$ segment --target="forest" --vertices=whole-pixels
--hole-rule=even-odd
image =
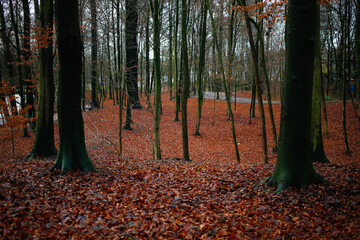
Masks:
[[[0,239],[360,239],[360,15],[359,0],[117,0],[0,0]]]

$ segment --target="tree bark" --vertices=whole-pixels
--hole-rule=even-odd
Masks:
[[[280,130],[279,139],[279,146],[276,165],[272,175],[267,181],[267,185],[277,187],[278,192],[290,187],[305,187],[311,183],[321,183],[323,180],[315,171],[312,165],[311,158],[311,112],[312,92],[314,68],[314,49],[316,10],[316,0],[289,0],[288,7],[288,11],[286,37],[286,74],[282,98]]]
[[[179,121],[178,112],[179,114],[180,104],[179,86],[178,71],[178,48],[177,50],[178,43],[178,39],[177,34],[178,36],[179,15],[179,0],[176,0],[176,8],[175,6],[176,12],[175,26],[174,35],[174,88],[175,108],[175,116],[174,121]]]
[[[188,8],[186,0],[182,0],[182,8],[181,31],[181,35],[182,41],[181,46],[181,50],[183,58],[182,65],[182,71],[181,71],[183,83],[182,95],[181,112],[182,131],[183,153],[183,158],[186,160],[190,160],[189,154],[188,139],[187,113],[187,102],[189,94],[190,80],[188,62],[188,57],[187,34],[187,23],[186,25]]]
[[[245,18],[247,31],[251,50],[251,54],[253,62],[254,73],[256,89],[257,98],[259,110],[260,118],[261,121],[260,124],[262,136],[263,163],[267,164],[268,162],[268,155],[267,144],[266,131],[265,116],[262,98],[261,91],[260,80],[259,78],[258,59],[256,51],[251,28],[250,23],[250,18],[248,12],[244,11]],[[241,0],[241,5],[246,6],[245,0]],[[238,1],[240,5],[240,0],[238,0]]]
[[[159,0],[149,0],[150,6],[151,11],[153,19],[153,37],[154,59],[155,88],[154,97],[154,111],[153,115],[154,119],[153,132],[153,156],[154,160],[161,160],[160,137],[160,122],[161,118],[160,114],[161,94],[161,78],[160,45],[160,27],[159,14],[160,16]]]
[[[100,108],[100,104],[98,98],[98,87],[97,60],[98,43],[97,30],[97,14],[96,1],[98,0],[90,0],[91,22],[91,99],[92,107],[96,108]]]
[[[314,70],[313,84],[312,103],[312,112],[311,131],[311,135],[312,149],[311,156],[312,162],[328,163],[329,161],[326,156],[323,145],[322,136],[321,113],[321,96],[322,98],[321,90],[322,92],[321,85],[321,56],[320,52],[321,48],[320,43],[320,5],[316,5],[316,22],[314,23],[316,26],[315,41]]]
[[[45,45],[39,49],[39,90],[38,109],[35,141],[29,156],[34,157],[41,157],[39,156],[51,157],[56,156],[57,152],[54,141],[54,118],[53,120],[54,113],[55,91],[53,69],[53,37],[52,33],[53,25],[53,0],[40,0],[40,29],[47,29],[48,31],[44,32],[43,30],[41,33],[45,40],[46,39]]]
[[[126,13],[125,31],[126,51],[126,70],[125,77],[127,92],[128,97],[131,108],[138,109],[142,108],[139,98],[137,80],[138,82],[138,54],[137,31],[138,12],[137,5],[137,0],[126,0],[126,7],[125,5]]]
[[[60,139],[58,156],[52,168],[61,169],[61,174],[65,174],[70,171],[80,170],[85,172],[96,171],[88,156],[85,143],[84,128],[81,107],[81,69],[82,65],[81,56],[81,44],[79,20],[78,9],[78,1],[68,0],[55,0],[55,6],[56,22],[59,62],[59,81],[58,104],[59,139]]]
[[[197,118],[196,122],[195,135],[200,135],[200,125],[202,109],[203,97],[203,76],[205,65],[205,56],[206,34],[207,36],[206,29],[207,15],[206,0],[203,0],[201,8],[202,12],[201,19],[201,25],[200,30],[201,34],[200,39],[200,46],[199,61],[198,63],[199,65],[197,73],[197,94],[198,98],[197,99]]]

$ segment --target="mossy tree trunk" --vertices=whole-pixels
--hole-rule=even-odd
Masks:
[[[53,0],[40,0],[40,29],[48,29],[48,32],[42,32],[46,41],[43,46],[39,50],[39,90],[38,109],[35,141],[29,156],[33,157],[44,156],[49,157],[56,156],[57,152],[54,142],[54,121],[53,117],[54,113],[55,88],[54,84],[53,65],[53,38],[52,34],[53,22]]]
[[[68,0],[55,0],[55,6],[56,22],[59,62],[59,81],[58,104],[59,139],[60,139],[58,156],[52,168],[61,169],[61,174],[65,174],[70,171],[80,170],[85,172],[96,171],[88,156],[85,143],[84,128],[81,107],[81,73],[82,67],[81,44],[78,9],[78,1]]]
[[[312,95],[312,110],[311,133],[312,149],[311,154],[312,162],[328,163],[329,161],[325,154],[322,138],[321,110],[322,88],[321,77],[321,69],[320,38],[320,5],[316,5],[316,22],[313,24],[316,24],[315,47],[314,64],[313,92]]]
[[[269,186],[277,187],[278,192],[290,187],[305,187],[311,183],[321,183],[323,180],[315,171],[312,165],[311,156],[311,120],[312,92],[314,68],[314,48],[316,12],[316,0],[289,0],[288,5],[288,12],[286,36],[286,74],[282,98],[279,144],[276,166],[271,177],[266,181]]]
[[[153,19],[153,37],[154,59],[155,88],[154,95],[154,111],[153,115],[154,119],[153,132],[153,157],[156,161],[161,159],[160,138],[160,120],[161,116],[160,115],[161,93],[161,78],[160,45],[160,22],[159,18],[160,14],[159,0],[150,0],[149,2],[152,15]]]

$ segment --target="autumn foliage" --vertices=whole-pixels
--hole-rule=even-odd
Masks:
[[[331,164],[315,164],[316,171],[326,179],[326,183],[300,190],[290,189],[277,196],[274,189],[264,186],[261,182],[272,173],[275,161],[275,153],[270,154],[270,164],[263,165],[261,159],[260,132],[258,116],[248,125],[248,104],[238,104],[234,113],[242,162],[237,165],[232,142],[230,125],[227,119],[225,102],[216,101],[215,116],[213,120],[213,100],[204,100],[201,137],[189,134],[190,162],[176,160],[182,156],[180,123],[173,121],[173,102],[168,100],[170,96],[163,96],[163,114],[161,118],[161,145],[163,161],[152,161],[152,114],[146,110],[133,110],[133,131],[123,131],[123,156],[118,156],[117,151],[118,106],[113,106],[111,101],[106,101],[103,110],[84,112],[86,139],[89,155],[99,172],[90,174],[72,173],[60,177],[58,172],[46,173],[53,163],[53,159],[23,160],[31,148],[34,138],[23,139],[20,132],[16,133],[15,141],[18,148],[14,157],[9,150],[9,142],[1,141],[0,174],[0,236],[6,238],[104,239],[259,239],[355,239],[359,237],[360,213],[360,158],[359,125],[352,111],[348,112],[350,155],[345,154],[339,115],[341,108],[340,103],[328,103],[329,134],[324,137],[325,150]],[[192,97],[189,101],[189,133],[194,132],[196,116],[196,99]],[[280,105],[274,105],[275,117],[278,124]]]

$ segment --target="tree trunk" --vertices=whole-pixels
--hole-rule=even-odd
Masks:
[[[203,83],[203,75],[205,66],[206,36],[206,30],[207,14],[206,1],[204,0],[202,2],[201,10],[202,8],[201,22],[200,33],[201,31],[200,42],[200,48],[199,65],[197,73],[197,93],[198,97],[197,108],[197,118],[196,122],[195,135],[200,135],[200,125],[202,109],[203,97],[203,87],[202,89]]]
[[[174,33],[174,88],[175,108],[175,116],[174,121],[179,121],[178,112],[179,114],[180,104],[179,88],[178,71],[178,51],[177,47],[178,43],[178,39],[177,34],[178,36],[179,15],[179,0],[176,0],[176,8],[175,6],[176,12],[175,28]]]
[[[314,70],[314,49],[316,10],[316,1],[312,0],[289,0],[288,7],[287,27],[286,34],[286,74],[282,98],[279,144],[276,166],[271,176],[267,181],[267,185],[277,187],[278,192],[290,187],[305,187],[311,183],[319,183],[324,180],[317,174],[313,168],[311,160],[311,120],[312,86]]]
[[[96,1],[98,0],[90,0],[91,22],[91,99],[92,107],[95,108],[100,108],[100,104],[98,98],[98,87],[97,60],[98,43],[97,34],[97,12]]]
[[[30,119],[30,124],[31,122],[30,128],[33,129],[35,128],[35,116],[36,112],[34,104],[35,103],[34,98],[34,84],[32,80],[31,66],[28,62],[28,64],[26,64],[24,69],[25,71],[25,77],[26,99],[26,105],[28,108],[27,114]],[[30,61],[31,57],[30,32],[31,31],[30,12],[29,4],[28,0],[23,0],[24,16],[24,39],[23,41],[25,53],[24,58],[25,62],[26,62]]]
[[[137,0],[126,0],[126,4],[125,6],[126,12],[125,33],[126,45],[125,50],[126,48],[126,69],[125,78],[127,93],[129,99],[130,107],[136,109],[142,109],[140,102],[138,91],[138,84],[137,86],[138,78],[138,54],[137,31],[138,12],[137,5]]]
[[[250,24],[250,18],[247,11],[244,12],[245,18],[247,31],[248,33],[249,41],[251,49],[251,54],[253,62],[254,73],[256,88],[257,97],[259,110],[260,118],[261,121],[260,124],[262,136],[263,163],[267,164],[268,162],[268,155],[267,144],[266,133],[265,116],[262,98],[261,91],[260,81],[259,77],[258,60],[257,54],[255,48],[252,32]],[[246,0],[241,0],[241,4],[246,7],[245,1]]]
[[[349,154],[350,152],[348,141],[347,133],[346,118],[346,103],[347,93],[346,89],[347,85],[346,68],[346,53],[347,55],[346,46],[346,24],[347,6],[348,2],[349,1],[345,0],[345,13],[342,20],[340,21],[344,22],[342,24],[343,30],[341,38],[341,46],[342,56],[341,54],[342,60],[341,68],[342,84],[342,117],[343,135],[345,146],[346,153]]]
[[[320,39],[320,5],[317,4],[316,9],[316,22],[314,23],[316,26],[315,44],[314,49],[315,53],[314,58],[314,69],[312,101],[312,110],[311,133],[311,137],[312,147],[311,156],[312,162],[328,163],[329,161],[326,156],[323,145],[322,136],[321,113],[321,95],[322,97],[321,90],[322,92],[321,85],[321,57],[320,50],[321,52]]]
[[[172,98],[172,87],[173,69],[173,45],[172,47],[173,39],[173,2],[172,0],[170,4],[169,15],[169,67],[168,82],[168,86],[170,94],[170,101]]]
[[[150,34],[149,27],[150,21],[149,14],[150,10],[147,10],[145,34],[145,47],[146,51],[145,55],[146,69],[145,67],[146,72],[146,76],[145,91],[147,99],[146,101],[148,105],[149,108],[151,104],[150,97],[151,97],[151,93],[150,74]]]
[[[153,138],[153,157],[156,161],[161,159],[160,138],[160,120],[161,116],[160,115],[161,93],[161,74],[160,69],[161,71],[160,52],[160,26],[159,17],[160,13],[159,4],[159,0],[153,0],[155,1],[150,0],[150,7],[153,19],[153,37],[154,59],[155,88],[154,95],[154,110],[153,117],[154,115]]]
[[[59,81],[58,104],[59,140],[59,152],[53,168],[61,169],[61,174],[65,174],[70,171],[80,170],[85,172],[96,171],[88,156],[85,143],[84,128],[81,107],[81,69],[82,65],[81,56],[81,44],[79,20],[78,9],[78,1],[62,0],[55,0],[56,26],[59,61]]]
[[[187,23],[186,25],[188,8],[186,0],[182,0],[182,7],[181,30],[181,36],[182,40],[181,47],[181,52],[183,57],[182,66],[182,71],[181,71],[183,83],[182,94],[181,113],[182,131],[183,153],[183,158],[186,160],[190,160],[189,154],[188,139],[187,113],[187,103],[189,94],[190,80],[188,62],[188,57],[187,34]]]
[[[30,157],[38,157],[42,156],[49,157],[55,156],[57,153],[54,142],[54,111],[55,91],[53,69],[53,37],[52,33],[53,23],[53,0],[40,0],[40,29],[48,29],[48,32],[40,32],[45,35],[46,43],[39,50],[39,90],[38,109],[35,141],[32,149],[30,153]]]

